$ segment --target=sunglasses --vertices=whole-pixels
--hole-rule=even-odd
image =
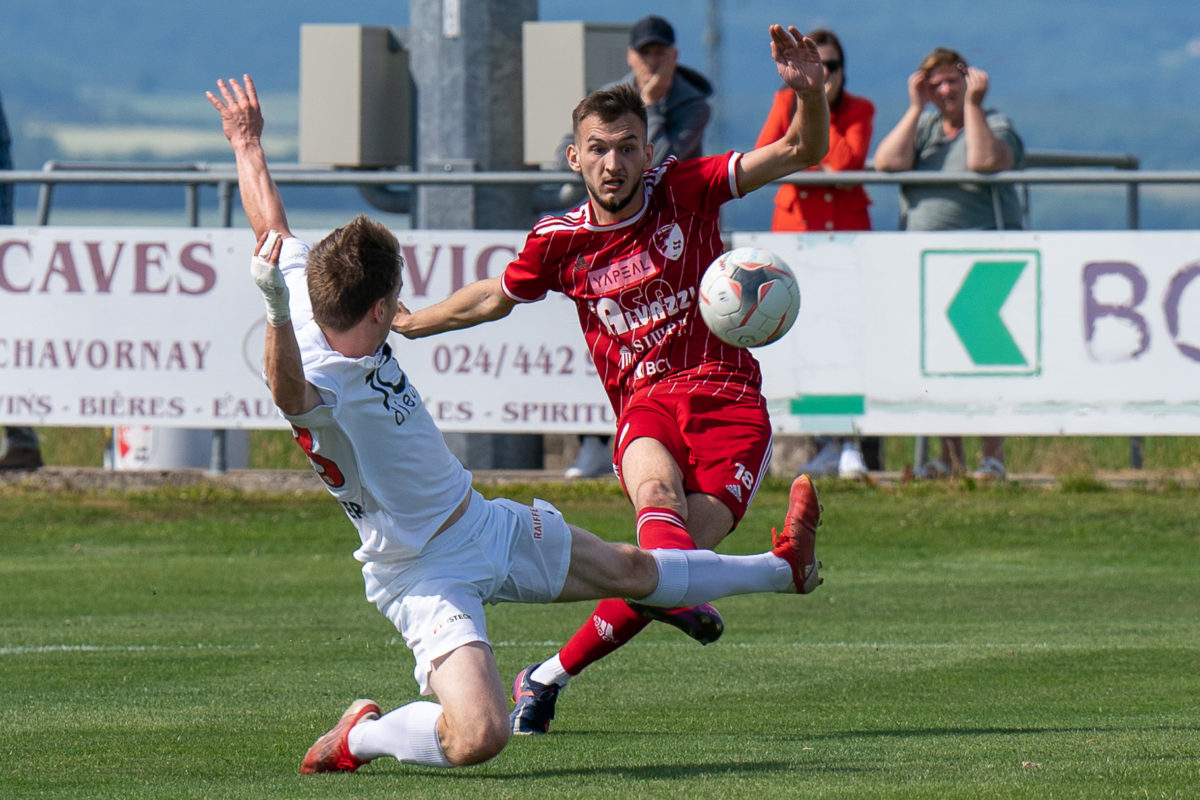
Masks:
[[[842,67],[842,61],[839,59],[832,59],[830,60],[823,60],[821,63],[826,70],[831,73],[839,71]]]

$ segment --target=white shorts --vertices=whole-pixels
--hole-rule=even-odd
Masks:
[[[550,505],[536,499],[533,508],[506,499],[486,500],[474,490],[462,519],[430,541],[418,557],[400,562],[371,562],[362,566],[367,596],[403,635],[416,660],[414,675],[423,696],[431,693],[427,682],[433,661],[470,642],[488,643],[483,603],[515,602],[548,603],[559,597],[566,579],[570,561],[571,533],[561,514]]]

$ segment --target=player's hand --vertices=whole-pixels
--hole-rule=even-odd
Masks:
[[[976,67],[968,67],[965,72],[966,88],[966,103],[981,107],[989,86],[989,76],[985,71]]]
[[[274,230],[265,233],[259,238],[251,264],[251,275],[265,300],[268,323],[275,328],[290,322],[289,291],[278,264],[282,247],[282,236]]]
[[[914,107],[920,110],[930,101],[930,95],[927,81],[928,77],[927,71],[923,70],[918,70],[909,76],[907,83],[910,106]]]
[[[660,101],[669,91],[676,72],[678,53],[674,47],[666,47],[658,54],[648,57],[636,51],[632,53],[628,61],[633,71],[635,81],[645,105],[651,105]]]
[[[786,30],[777,24],[770,27],[771,43],[771,52],[780,76],[789,87],[800,94],[824,93],[825,74],[816,43],[806,37],[795,26],[789,26]]]
[[[247,73],[243,76],[244,88],[234,79],[217,81],[217,87],[220,94],[220,99],[210,91],[206,92],[206,96],[217,111],[221,114],[223,131],[229,140],[235,147],[242,143],[260,139],[264,125],[264,121],[253,81]]]
[[[391,326],[391,330],[407,338],[415,338],[406,333],[407,324],[413,316],[411,311],[406,307],[402,301],[398,301],[398,309],[393,319]]]
[[[657,66],[651,71],[641,89],[643,100],[647,105],[660,101],[669,91],[676,72],[677,52],[674,48],[667,48]]]

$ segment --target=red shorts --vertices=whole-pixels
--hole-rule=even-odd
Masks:
[[[614,459],[619,468],[628,445],[637,438],[650,437],[664,445],[682,471],[685,492],[714,495],[729,508],[736,524],[742,519],[768,468],[772,453],[772,431],[764,400],[757,393],[739,392],[737,399],[716,394],[707,387],[693,383],[668,389],[660,385],[651,386],[633,396],[618,420]]]

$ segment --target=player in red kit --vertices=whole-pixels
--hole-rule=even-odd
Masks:
[[[738,524],[757,489],[771,457],[771,433],[757,361],[748,351],[725,344],[710,333],[697,314],[698,285],[704,270],[723,250],[718,217],[722,204],[821,160],[828,147],[829,112],[824,93],[824,73],[816,45],[793,27],[770,27],[771,53],[781,77],[797,94],[796,112],[783,138],[752,151],[679,161],[670,158],[651,170],[652,148],[646,140],[646,111],[636,90],[623,86],[590,94],[573,111],[574,144],[567,148],[568,164],[583,177],[589,200],[565,215],[540,220],[502,276],[469,284],[438,304],[413,312],[401,306],[392,328],[410,339],[462,328],[506,316],[517,303],[537,301],[552,290],[574,299],[585,340],[618,418],[614,456],[618,476],[636,511],[638,543],[644,548],[713,549]],[[515,733],[545,733],[559,689],[589,664],[620,647],[654,619],[669,622],[705,644],[721,633],[721,616],[709,605],[665,611],[613,599],[603,601],[558,654],[519,673],[513,692],[518,705],[511,718]],[[785,531],[804,524],[796,510],[816,500],[807,475],[793,483]],[[819,583],[815,553],[808,552],[800,593],[812,591]]]

